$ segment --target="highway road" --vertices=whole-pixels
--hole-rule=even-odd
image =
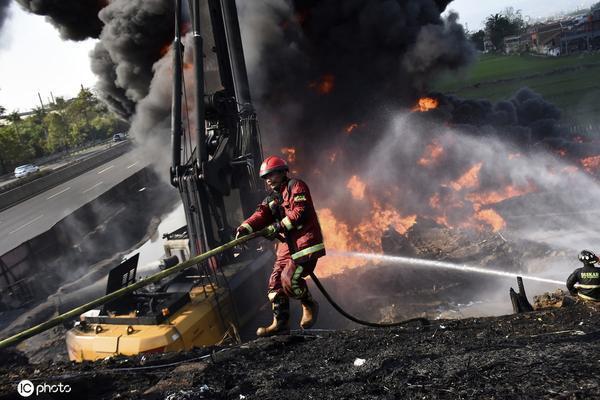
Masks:
[[[148,165],[149,161],[143,160],[141,154],[135,151],[131,151],[79,176],[1,212],[0,213],[0,255],[16,247],[26,241],[46,231],[59,221],[87,203]]]
[[[69,156],[43,164],[38,164],[35,161],[31,164],[38,165],[41,171],[51,170],[50,171],[58,169],[70,163],[82,160],[107,149],[116,146],[123,145],[127,142],[121,142],[115,143],[111,141],[109,142],[105,142],[79,151]],[[11,173],[0,176],[0,188],[4,186],[12,183],[18,180],[18,179],[14,177],[14,173]]]

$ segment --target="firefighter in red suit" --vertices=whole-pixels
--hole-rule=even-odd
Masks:
[[[261,337],[289,333],[289,297],[300,300],[303,312],[300,324],[304,330],[315,324],[318,312],[318,304],[312,297],[304,280],[315,268],[318,258],[325,255],[322,233],[308,186],[302,180],[287,177],[288,168],[287,163],[279,157],[271,156],[263,161],[259,174],[265,181],[272,192],[258,207],[254,213],[238,227],[236,238],[262,229],[270,225],[275,227],[280,240],[277,246],[277,257],[269,280],[268,297],[271,303],[274,316],[272,324],[266,327],[260,327],[256,334]]]

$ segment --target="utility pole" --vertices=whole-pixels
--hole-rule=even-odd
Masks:
[[[38,96],[40,103],[42,111],[45,112],[44,105],[44,104],[41,97],[40,93],[38,91],[37,95],[38,93]]]

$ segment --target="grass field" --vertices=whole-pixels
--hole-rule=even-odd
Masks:
[[[512,56],[482,55],[469,70],[459,75],[445,75],[434,86],[435,90],[469,99],[486,99],[496,101],[510,98],[519,88],[526,86],[539,93],[562,110],[566,118],[580,120],[597,120],[600,115],[600,54],[558,57]]]

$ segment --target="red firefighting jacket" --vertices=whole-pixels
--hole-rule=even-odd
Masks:
[[[284,232],[285,242],[278,243],[277,250],[277,258],[281,259],[291,257],[298,264],[326,255],[321,229],[308,187],[305,182],[297,179],[290,179],[283,182],[279,188],[268,196],[251,216],[241,224],[250,232],[260,230],[276,222],[280,222],[285,228]]]

